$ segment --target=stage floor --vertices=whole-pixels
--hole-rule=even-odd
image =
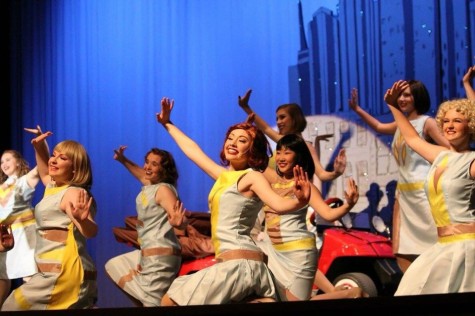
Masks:
[[[357,314],[404,315],[475,315],[475,293],[426,295],[399,297],[380,297],[353,299],[300,302],[272,303],[237,304],[169,307],[139,308],[103,308],[84,310],[41,311],[18,312],[2,312],[2,315],[48,314],[69,316],[80,315],[90,316],[95,315],[132,315],[136,312],[140,315],[193,316],[204,316],[223,315],[228,316],[279,315],[317,316],[326,313],[332,313],[327,315]]]

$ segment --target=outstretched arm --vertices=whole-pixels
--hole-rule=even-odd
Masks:
[[[359,198],[359,193],[358,188],[353,178],[347,178],[347,188],[345,192],[345,202],[342,206],[335,208],[331,208],[323,199],[320,192],[316,187],[312,185],[312,189],[310,201],[310,205],[325,221],[332,222],[339,219],[349,212],[354,206],[357,202]]]
[[[469,67],[467,71],[463,77],[463,84],[466,94],[466,96],[468,99],[475,100],[475,92],[472,86],[472,82],[473,78],[475,75],[475,66],[471,66],[473,67]]]
[[[36,166],[30,170],[27,175],[27,180],[28,184],[31,188],[35,188],[39,181],[40,181],[40,177],[37,166]],[[41,128],[38,124],[36,129],[28,128],[24,128],[25,131],[32,133],[38,136],[42,134]],[[47,142],[45,142],[46,144],[46,148],[45,153],[49,153],[49,150]],[[49,158],[49,154],[44,158],[48,159]]]
[[[256,126],[266,135],[274,141],[277,142],[282,136],[276,131],[263,119],[258,114],[253,111],[249,105],[249,101],[252,90],[249,88],[243,97],[238,96],[238,103],[241,108],[249,115],[254,113],[253,119]]]
[[[295,166],[293,169],[295,182],[293,191],[296,198],[292,199],[285,198],[276,193],[271,186],[265,175],[257,171],[252,171],[246,174],[239,182],[239,190],[244,193],[251,191],[257,196],[276,213],[288,213],[305,207],[309,201],[311,193],[311,184],[306,173],[305,173],[301,167]]]
[[[49,159],[50,155],[48,146],[46,140],[46,138],[52,135],[52,132],[49,131],[44,133],[43,134],[39,125],[36,129],[26,128],[24,130],[34,134],[38,137],[33,138],[31,142],[35,150],[35,154],[37,165],[37,170],[38,174],[41,179],[43,184],[46,185],[52,181],[49,175],[48,164]]]
[[[437,124],[434,118],[430,117],[426,121],[424,125],[424,134],[428,136],[429,138],[428,140],[436,144],[443,146],[447,148],[450,148],[450,144],[449,142],[444,136],[437,125]]]
[[[195,141],[194,141],[173,124],[171,123],[170,118],[171,111],[174,105],[174,101],[168,98],[162,98],[161,103],[161,112],[156,114],[157,121],[165,128],[183,152],[184,154],[211,177],[216,180],[222,172],[226,170],[224,167],[216,163],[209,157],[205,154]]]
[[[315,173],[320,181],[330,181],[335,179],[341,175],[344,171],[346,167],[346,157],[345,150],[341,149],[338,155],[335,159],[334,164],[334,171],[328,171],[324,169],[321,163],[320,158],[317,153],[316,149],[310,143],[306,143],[311,154],[315,167]]]
[[[396,106],[397,97],[403,90],[407,88],[408,84],[406,81],[401,80],[394,83],[392,87],[386,91],[384,99],[388,105],[390,110],[392,113],[404,139],[407,145],[430,163],[432,163],[437,156],[442,151],[447,150],[447,148],[442,146],[432,144],[421,138],[415,129],[407,118]]]
[[[29,171],[26,176],[27,181],[28,185],[32,188],[35,188],[39,181],[40,180],[38,172],[37,167],[35,167]]]
[[[124,152],[127,147],[128,146],[120,146],[119,148],[114,150],[114,154],[113,159],[119,162],[136,178],[144,185],[149,185],[151,181],[145,180],[145,173],[144,169],[139,166],[134,162],[129,159],[125,156]]]
[[[373,130],[379,133],[385,134],[392,135],[396,132],[397,126],[395,122],[387,123],[383,123],[378,120],[374,117],[361,108],[358,103],[358,89],[353,88],[351,93],[351,97],[349,100],[349,107],[357,114],[362,118],[364,122],[370,126]]]

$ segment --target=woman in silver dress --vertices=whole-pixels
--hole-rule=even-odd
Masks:
[[[35,257],[38,272],[32,276],[30,280],[13,291],[3,304],[2,310],[34,310],[88,308],[93,308],[97,298],[96,270],[92,259],[86,250],[86,239],[96,236],[97,232],[97,225],[94,219],[96,212],[95,202],[90,192],[92,181],[92,171],[89,157],[84,147],[78,142],[71,140],[63,141],[56,145],[50,158],[45,139],[53,133],[47,131],[32,140],[35,151],[39,176],[45,186],[45,193],[43,199],[35,206],[35,215],[37,226]]]
[[[211,214],[211,231],[217,263],[193,274],[177,277],[162,300],[162,306],[216,304],[239,302],[254,296],[261,301],[275,301],[275,290],[271,274],[264,261],[264,255],[253,241],[250,234],[257,218],[258,213],[265,202],[278,212],[284,212],[299,209],[307,204],[310,196],[310,185],[307,175],[298,167],[294,168],[295,184],[294,189],[295,199],[284,199],[274,192],[262,172],[267,167],[270,151],[270,147],[264,134],[251,124],[245,123],[235,124],[228,129],[220,156],[222,164],[218,164],[205,154],[196,143],[170,122],[170,114],[174,101],[163,97],[161,104],[161,113],[157,113],[157,119],[168,132],[185,154],[190,159],[216,181],[208,197]]]

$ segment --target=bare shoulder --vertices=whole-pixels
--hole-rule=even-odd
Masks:
[[[63,197],[61,201],[61,205],[63,205],[63,206],[72,201],[75,201],[77,197],[78,197],[80,192],[84,190],[83,188],[77,187],[68,187],[65,192]]]

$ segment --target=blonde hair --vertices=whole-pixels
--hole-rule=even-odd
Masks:
[[[66,183],[70,185],[82,187],[88,189],[92,186],[92,169],[89,157],[84,147],[79,143],[75,141],[71,140],[66,140],[57,144],[53,150],[64,153],[72,162],[72,167],[74,172],[72,179]]]
[[[475,101],[463,98],[464,99],[455,99],[446,101],[442,103],[439,107],[437,114],[435,118],[438,126],[440,130],[442,130],[443,122],[447,112],[453,109],[465,116],[468,123],[469,133],[471,142],[475,140]]]

